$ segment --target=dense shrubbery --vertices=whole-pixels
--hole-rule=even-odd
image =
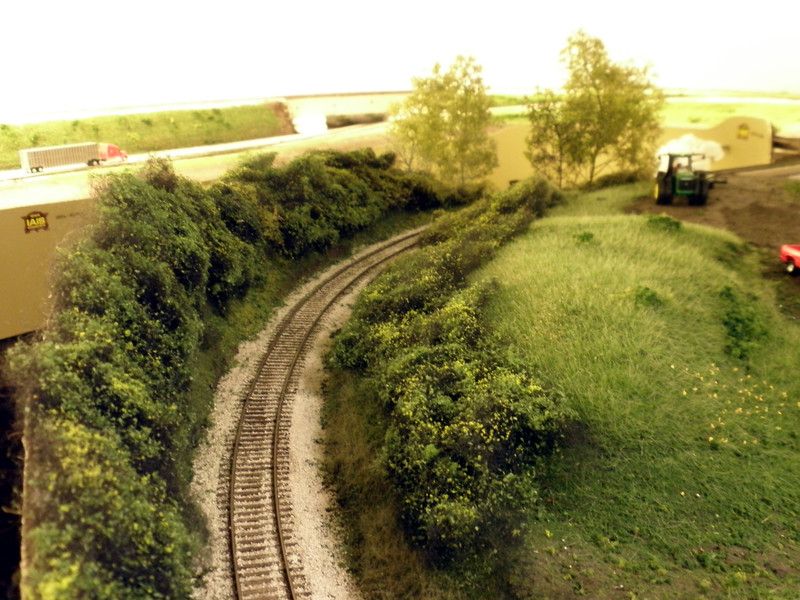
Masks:
[[[361,294],[348,325],[340,332],[331,355],[332,365],[362,371],[370,383],[371,401],[379,404],[386,419],[382,461],[395,486],[402,504],[402,515],[411,537],[439,566],[489,556],[519,534],[523,522],[522,509],[537,497],[535,478],[537,461],[552,448],[571,415],[558,397],[544,392],[524,365],[513,364],[491,332],[484,330],[482,310],[495,283],[468,284],[468,275],[492,256],[493,250],[562,198],[546,182],[531,180],[438,219],[426,235],[426,247],[396,263]]]
[[[193,451],[202,435],[211,407],[210,392],[194,384],[194,370],[201,346],[210,344],[202,315],[224,313],[229,303],[263,281],[279,262],[329,248],[341,238],[374,223],[389,211],[461,201],[457,196],[448,196],[429,181],[390,170],[394,159],[365,151],[351,154],[327,153],[304,156],[282,169],[273,169],[271,156],[256,158],[209,189],[176,175],[168,161],[153,159],[138,173],[115,174],[96,181],[96,222],[78,244],[62,253],[55,270],[53,314],[38,339],[15,347],[10,354],[11,371],[17,383],[17,399],[25,417],[26,483],[24,502],[26,557],[23,588],[26,598],[60,599],[188,598],[197,578],[193,562],[202,529],[194,520],[187,492]]]
[[[448,205],[456,206],[473,200],[475,195],[452,192],[428,177],[393,171],[394,154],[376,156],[371,149],[346,153],[327,151],[311,152],[295,160],[283,169],[271,168],[275,155],[267,154],[248,162],[222,179],[212,190],[212,194],[218,201],[225,221],[231,230],[263,251],[293,257],[328,248],[339,240],[377,221],[387,210],[400,209],[416,210]]]

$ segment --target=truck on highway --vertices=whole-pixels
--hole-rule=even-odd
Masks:
[[[116,160],[123,161],[127,159],[128,154],[115,145],[101,142],[93,142],[19,150],[21,168],[28,172],[39,172],[46,168],[74,165],[81,165],[96,166],[109,160]]]

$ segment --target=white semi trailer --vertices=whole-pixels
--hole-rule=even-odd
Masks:
[[[19,150],[21,168],[29,172],[41,171],[46,168],[74,165],[82,165],[95,166],[110,160],[115,160],[123,161],[127,159],[127,153],[121,150],[113,144],[97,142],[66,145]]]

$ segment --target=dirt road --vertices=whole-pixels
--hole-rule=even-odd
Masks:
[[[800,243],[800,196],[789,191],[785,185],[794,180],[800,187],[800,180],[789,178],[800,174],[800,164],[791,167],[747,172],[743,171],[725,175],[727,183],[717,184],[710,193],[707,205],[702,207],[688,206],[685,200],[678,200],[672,206],[657,205],[652,196],[642,197],[630,210],[634,213],[667,214],[677,219],[729,230],[762,250],[778,252],[779,245],[789,243]]]

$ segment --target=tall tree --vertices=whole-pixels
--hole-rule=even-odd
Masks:
[[[536,101],[529,106],[528,116],[531,123],[531,129],[526,140],[527,144],[526,156],[536,170],[548,178],[560,188],[573,182],[580,139],[579,121],[567,112],[569,108],[559,95],[550,89],[539,93]]]
[[[591,183],[600,175],[612,171],[638,171],[651,166],[654,148],[660,131],[660,112],[664,102],[662,92],[649,80],[649,69],[614,63],[609,58],[603,42],[580,30],[568,39],[567,47],[560,54],[569,74],[560,100],[556,101],[553,93],[545,93],[544,98],[551,104],[533,105],[529,113],[532,129],[529,138],[529,157],[532,161],[544,151],[536,144],[549,144],[549,152],[558,159],[556,164],[569,166],[575,182]]]
[[[412,92],[405,101],[393,109],[391,132],[401,159],[410,170],[417,164],[425,168],[435,168],[442,179],[462,184],[483,178],[498,164],[495,145],[487,132],[491,120],[490,103],[481,75],[482,69],[472,57],[459,56],[446,72],[437,62],[430,77],[412,79]]]

